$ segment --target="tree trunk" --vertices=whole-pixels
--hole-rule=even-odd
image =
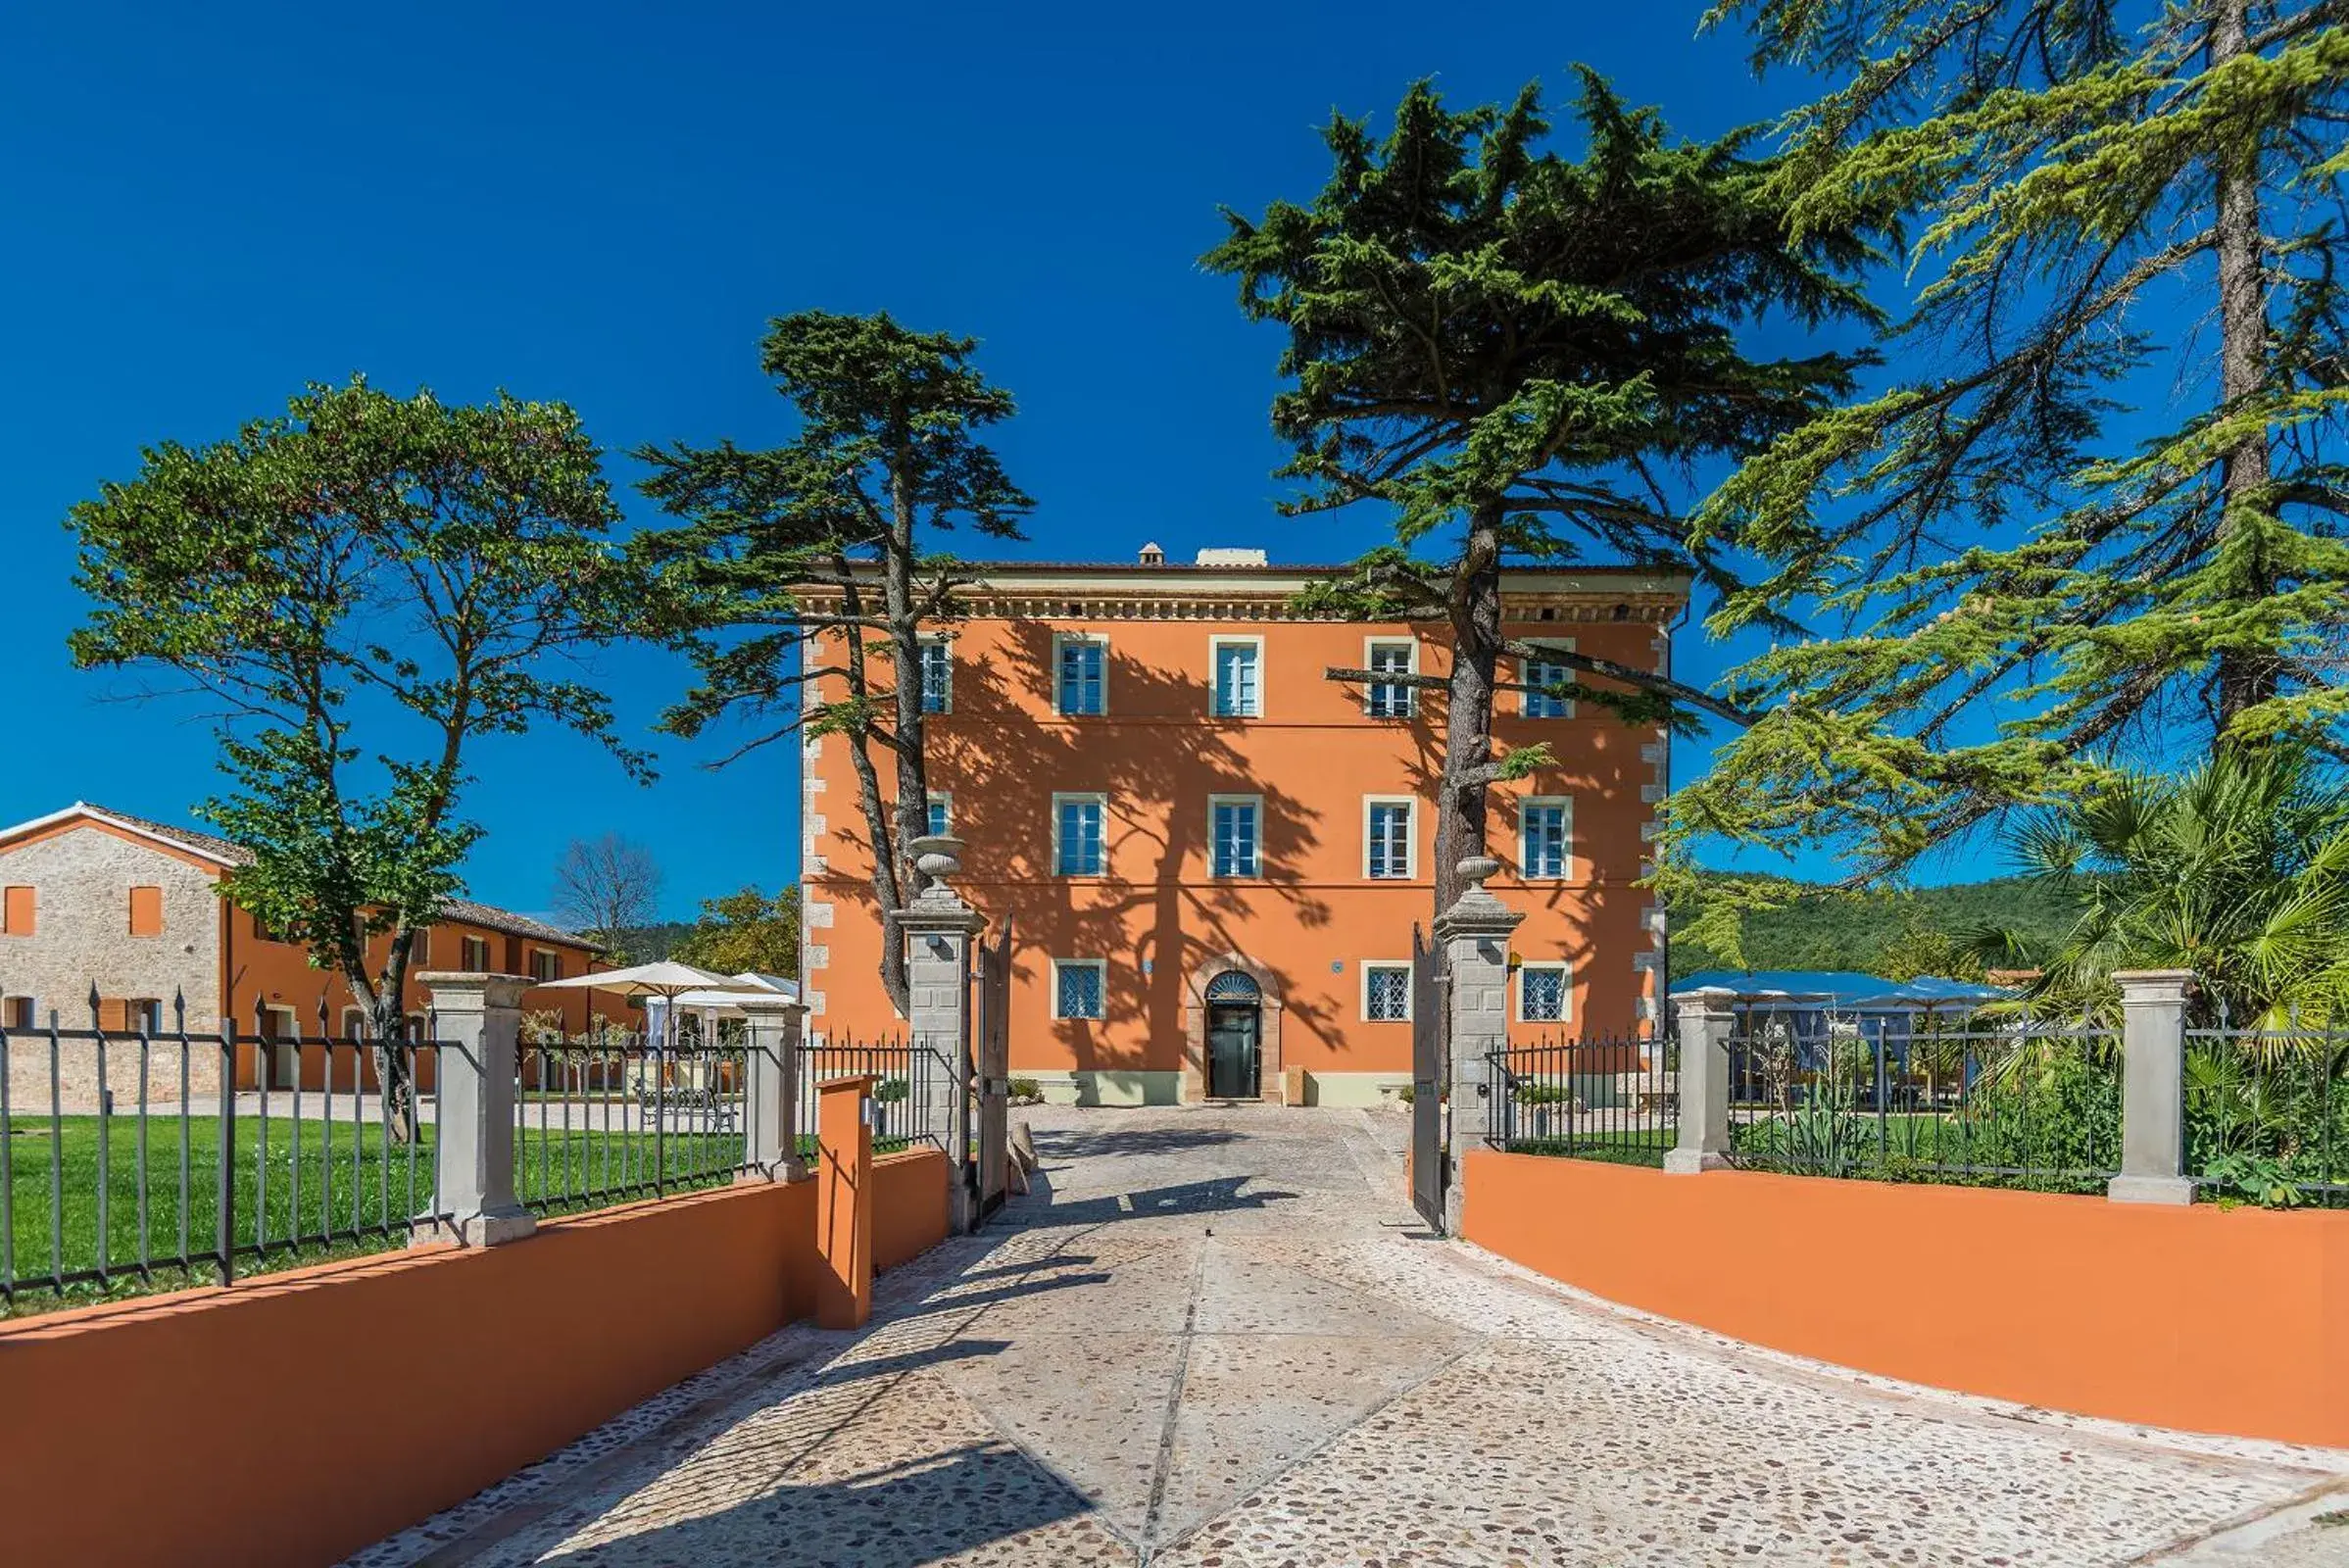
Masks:
[[[892,474],[892,532],[883,559],[883,586],[886,613],[890,625],[895,681],[896,838],[899,883],[907,901],[919,895],[928,880],[915,863],[910,845],[927,832],[926,742],[919,622],[914,609],[915,565],[912,502],[906,491],[905,466],[909,459],[902,450]]]
[[[1472,517],[1466,552],[1455,573],[1447,608],[1454,645],[1446,701],[1444,761],[1437,802],[1435,903],[1438,915],[1449,907],[1466,886],[1456,870],[1461,859],[1487,854],[1487,810],[1493,757],[1492,728],[1497,660],[1501,639],[1500,551],[1497,508],[1484,508]]]
[[[2258,148],[2221,147],[2214,163],[2218,212],[2216,228],[2222,403],[2230,412],[2264,388],[2269,325],[2261,250]],[[2268,434],[2263,428],[2247,435],[2222,457],[2222,548],[2266,505],[2271,473]],[[2221,738],[2237,713],[2275,695],[2279,675],[2275,658],[2263,650],[2226,650],[2219,657],[2216,680],[2216,710]],[[2247,0],[2218,0],[2210,33],[2209,64],[2215,69],[2243,54],[2247,44]],[[2273,577],[2264,561],[2256,560],[2233,587],[2239,602],[2254,603],[2273,592]]]
[[[364,944],[345,961],[345,979],[365,1009],[372,1039],[368,1047],[393,1142],[404,1145],[414,1141],[417,1133],[417,1108],[409,1052],[405,1048],[405,1018],[402,1004],[408,954],[413,943],[413,931],[395,931],[383,972],[370,983],[365,972]]]
[[[872,858],[870,877],[876,911],[887,933],[889,913],[902,907],[906,894],[898,871],[902,854],[897,820],[880,794],[878,774],[870,756],[870,726],[861,723],[846,739],[858,783],[859,807],[867,829]],[[862,630],[855,621],[863,613],[862,596],[855,585],[845,554],[832,557],[836,573],[850,584],[844,588],[842,609],[847,623],[835,629],[844,649],[843,666],[850,696],[861,702],[869,698]],[[909,993],[903,952],[896,942],[884,939],[877,968],[887,996],[900,1014],[907,1014]]]

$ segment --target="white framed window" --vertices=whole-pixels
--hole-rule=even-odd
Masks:
[[[1093,877],[1103,875],[1105,859],[1105,797],[1099,794],[1055,794],[1052,798],[1052,863],[1056,875]]]
[[[1053,959],[1052,964],[1053,990],[1053,1018],[1101,1020],[1104,1014],[1104,962],[1097,959]]]
[[[932,791],[927,796],[926,832],[933,837],[946,836],[951,832],[952,812],[952,795],[948,792]]]
[[[1262,717],[1262,637],[1220,636],[1209,639],[1212,672],[1211,714],[1220,717]]]
[[[545,949],[532,949],[529,955],[529,966],[532,978],[543,983],[563,978],[563,956],[557,952]]]
[[[1364,667],[1374,674],[1415,674],[1419,668],[1416,639],[1366,639]],[[1417,690],[1409,684],[1380,681],[1375,678],[1365,685],[1365,713],[1376,718],[1408,718],[1417,712]]]
[[[1054,638],[1055,709],[1059,714],[1080,716],[1104,714],[1106,710],[1106,639],[1095,634],[1061,633]]]
[[[1406,1022],[1411,1020],[1411,965],[1403,960],[1365,960],[1362,965],[1361,1015],[1365,1021]]]
[[[1572,865],[1572,801],[1566,797],[1526,797],[1519,802],[1521,876],[1527,879],[1564,879],[1570,876]]]
[[[1534,718],[1569,718],[1575,715],[1575,703],[1569,698],[1529,690],[1521,694],[1523,715]],[[1520,662],[1520,678],[1527,687],[1546,686],[1575,680],[1575,672],[1564,663],[1528,659]],[[1571,640],[1562,640],[1535,646],[1572,652],[1575,646]]]
[[[919,641],[919,673],[921,684],[921,710],[925,713],[944,713],[952,711],[953,661],[952,641],[942,637],[925,637]]]
[[[1570,1015],[1571,968],[1566,962],[1557,960],[1529,960],[1521,963],[1517,976],[1518,1019],[1523,1022],[1566,1022]]]
[[[368,1032],[368,1019],[364,1009],[355,1005],[346,1005],[342,1010],[340,1021],[340,1031],[342,1038],[354,1040],[366,1037]]]
[[[1256,796],[1209,796],[1211,874],[1216,877],[1254,877],[1261,873],[1261,798]]]
[[[1366,797],[1364,874],[1367,879],[1410,880],[1415,873],[1414,801],[1407,797]]]

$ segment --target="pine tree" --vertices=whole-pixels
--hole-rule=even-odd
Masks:
[[[1276,201],[1257,221],[1227,212],[1230,234],[1203,265],[1237,279],[1245,312],[1288,328],[1272,423],[1297,451],[1282,474],[1300,482],[1291,513],[1380,503],[1393,514],[1394,543],[1367,554],[1349,576],[1307,595],[1306,606],[1361,618],[1428,617],[1448,623],[1453,644],[1436,854],[1439,907],[1455,896],[1457,860],[1484,852],[1488,786],[1544,761],[1538,751],[1495,760],[1490,727],[1498,656],[1532,652],[1502,637],[1499,570],[1505,560],[1557,563],[1583,558],[1693,569],[1718,594],[1737,586],[1713,552],[1688,553],[1671,490],[1688,464],[1754,451],[1849,391],[1855,360],[1836,353],[1774,360],[1748,358],[1738,332],[1771,312],[1807,324],[1868,312],[1846,274],[1868,255],[1860,240],[1823,220],[1790,245],[1770,163],[1747,158],[1748,133],[1698,144],[1672,141],[1654,111],[1630,108],[1585,71],[1576,111],[1589,150],[1571,162],[1552,148],[1537,83],[1507,106],[1449,111],[1424,80],[1405,93],[1383,143],[1362,120],[1335,117],[1323,133],[1335,166],[1327,185],[1307,206]],[[1683,720],[1689,707],[1736,717],[1736,710],[1695,689],[1582,656],[1543,653],[1608,684],[1567,689],[1642,723]]]
[[[975,340],[909,329],[888,317],[807,312],[773,319],[762,345],[762,366],[797,417],[793,440],[775,449],[651,447],[634,454],[656,470],[640,487],[686,525],[644,538],[639,553],[662,568],[683,634],[690,636],[700,683],[664,715],[663,727],[691,737],[724,714],[759,727],[735,756],[792,734],[844,736],[855,770],[873,861],[872,888],[880,916],[903,908],[921,890],[910,843],[926,832],[928,799],[921,660],[922,637],[956,614],[955,590],[970,580],[953,557],[929,547],[936,532],[962,526],[989,537],[1016,538],[1031,502],[1008,478],[980,433],[1014,413],[1013,399],[971,365]],[[893,1003],[906,1004],[904,954],[885,943],[880,974]],[[811,708],[803,701],[810,682],[838,680],[843,696]],[[890,769],[895,794],[885,797],[876,750]],[[890,671],[886,688],[872,679],[876,661]]]
[[[2227,747],[2295,738],[2340,757],[2349,702],[2349,473],[2341,466],[2349,367],[2343,331],[2349,45],[2337,0],[2125,7],[2107,0],[1933,0],[1892,8],[1851,0],[1748,0],[1714,13],[1750,25],[1758,68],[1790,67],[1838,83],[1792,119],[1780,182],[1799,236],[1855,227],[1907,241],[1914,306],[1900,328],[1902,379],[1772,444],[1699,511],[1696,545],[1754,551],[1769,569],[1710,618],[1716,633],[1768,626],[1783,640],[1731,675],[1732,700],[1766,710],[1673,806],[1675,840],[1817,841],[1850,854],[1860,879],[1885,874],[2017,806],[2091,794],[2132,758],[2190,763]]]

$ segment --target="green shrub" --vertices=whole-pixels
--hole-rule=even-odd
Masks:
[[[1040,1100],[1043,1095],[1039,1082],[1033,1078],[1015,1077],[1007,1081],[1007,1092],[1010,1097],[1017,1099]]]
[[[2229,1195],[2271,1206],[2289,1206],[2301,1200],[2300,1184],[2339,1181],[2349,1174],[2349,1082],[2335,1081],[2328,1097],[2325,1078],[2339,1065],[2315,1051],[2285,1050],[2267,1059],[2255,1059],[2239,1047],[2189,1048],[2184,1067],[2186,1170]]]
[[[1749,1168],[1779,1168],[1834,1176],[1859,1175],[1862,1161],[1873,1154],[1875,1117],[1861,1115],[1854,1107],[1853,1096],[1846,1090],[1814,1094],[1794,1108],[1733,1128],[1733,1150]]]
[[[2121,1077],[2117,1047],[2098,1039],[2028,1043],[2004,1061],[1992,1064],[1975,1084],[1951,1132],[1966,1164],[2014,1168],[2033,1173],[2014,1180],[2021,1185],[2069,1189],[2118,1167],[2121,1144]]]

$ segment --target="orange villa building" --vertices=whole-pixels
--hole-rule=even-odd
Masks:
[[[342,978],[310,967],[304,946],[278,939],[218,895],[217,882],[249,853],[217,836],[78,802],[64,809],[0,830],[0,1016],[11,1030],[37,1030],[54,1010],[62,1027],[88,1029],[93,991],[101,1028],[162,1032],[171,1027],[173,997],[183,998],[189,1032],[216,1034],[224,1007],[243,1035],[318,1035],[322,1002],[329,1029],[342,1037],[360,1033],[358,1010]],[[451,901],[443,919],[421,935],[403,1001],[413,1034],[421,1035],[430,999],[414,975],[430,970],[492,970],[552,980],[607,968],[600,949],[586,939],[530,917],[467,901]],[[325,1076],[325,1050],[273,1045],[266,1037],[237,1047],[236,1087],[321,1087]],[[577,990],[525,992],[523,1007],[560,1016],[566,1033],[584,1033],[591,1015],[640,1025],[621,998]],[[47,1098],[47,1054],[28,1051],[10,1063],[15,1089]],[[192,1089],[216,1090],[217,1064],[195,1059]],[[131,1070],[125,1058],[109,1069],[116,1078]],[[170,1079],[158,1092],[176,1095],[175,1068]]]
[[[1152,546],[1136,565],[997,564],[975,567],[967,617],[942,629],[926,654],[931,823],[967,843],[955,890],[997,924],[1013,923],[1010,1067],[1058,1102],[1155,1104],[1220,1097],[1370,1104],[1410,1083],[1410,933],[1433,916],[1433,791],[1443,761],[1442,692],[1325,679],[1328,666],[1445,675],[1448,628],[1433,623],[1367,624],[1307,617],[1287,608],[1291,595],[1341,568],[1269,566],[1260,551],[1203,551],[1197,565],[1166,564]],[[1663,923],[1639,880],[1668,771],[1668,736],[1552,697],[1500,692],[1494,736],[1503,749],[1547,741],[1558,765],[1495,789],[1489,851],[1503,867],[1488,886],[1526,916],[1509,956],[1511,1037],[1526,1042],[1630,1032],[1654,1015],[1662,978]],[[805,983],[812,1032],[860,1041],[905,1028],[877,978],[883,932],[869,888],[870,853],[845,738],[804,742]],[[1687,602],[1687,578],[1650,569],[1506,570],[1505,633],[1648,669],[1669,669],[1669,628]],[[1502,679],[1561,680],[1563,666],[1527,670],[1504,659]],[[813,701],[843,696],[837,678],[814,684]]]

